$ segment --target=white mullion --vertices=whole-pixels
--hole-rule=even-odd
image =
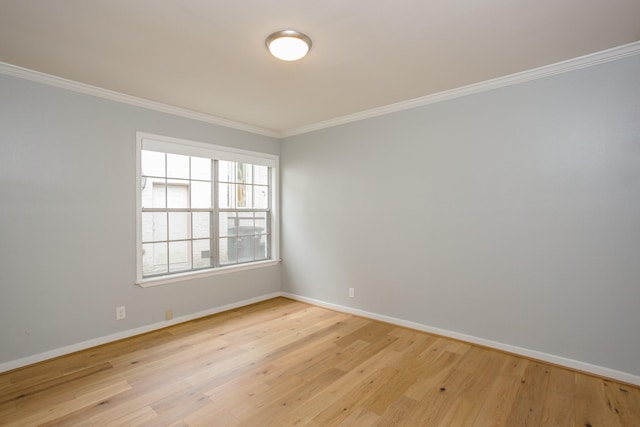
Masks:
[[[212,158],[212,209],[210,221],[210,254],[212,257],[212,267],[217,269],[220,265],[219,254],[219,245],[220,241],[219,232],[219,216],[218,187],[219,183],[218,180],[218,160]]]
[[[166,230],[167,234],[166,243],[166,258],[167,274],[171,274],[170,265],[170,259],[169,255],[170,251],[170,244],[169,242],[170,230],[169,211],[167,210],[166,217]],[[168,178],[168,153],[164,152],[165,163],[164,183],[165,201],[165,210],[168,209],[168,185],[169,187]]]
[[[171,212],[171,213],[175,212],[179,213],[186,212],[208,212],[212,209],[210,208],[156,208],[142,208],[142,212]]]
[[[267,183],[268,199],[266,220],[267,226],[266,240],[267,242],[267,259],[272,259],[272,246],[273,242],[272,235],[272,217],[271,213],[272,209],[272,200],[274,195],[272,187],[272,174],[275,173],[273,168],[268,168],[268,178]]]
[[[188,170],[189,168],[188,179],[187,203],[189,210],[187,219],[189,226],[189,232],[188,237],[191,244],[188,244],[189,251],[188,258],[190,261],[190,270],[193,271],[194,269],[193,254],[194,249],[193,244],[193,222],[191,197],[192,193],[192,179],[191,162],[192,158],[190,155],[188,158]]]

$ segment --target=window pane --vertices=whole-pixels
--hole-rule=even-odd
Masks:
[[[231,209],[235,208],[235,194],[234,196],[235,188],[235,184],[219,184],[218,188],[219,190],[219,208],[224,209]]]
[[[156,208],[162,208],[166,207],[166,180],[158,179],[152,179],[151,185],[152,187],[152,203],[151,207]]]
[[[193,240],[193,268],[204,268],[212,266],[211,249],[210,244],[211,240],[208,239],[204,240]]]
[[[237,263],[237,238],[233,237],[227,238],[219,238],[219,249],[220,265],[226,265],[233,264]]]
[[[249,209],[253,208],[252,197],[252,186],[248,185],[238,184],[236,187],[236,208],[245,208]]]
[[[169,271],[172,272],[181,271],[191,269],[191,247],[191,241],[183,241],[179,242],[169,242]]]
[[[241,183],[248,184],[252,184],[252,165],[243,163],[237,163],[237,167],[236,182]]]
[[[193,234],[192,236],[194,239],[199,238],[210,238],[210,212],[193,212],[192,215],[192,226]]]
[[[262,235],[260,236],[256,236],[255,241],[255,260],[267,259],[268,255],[267,248],[267,241],[268,235]]]
[[[265,212],[256,212],[255,215],[255,230],[256,234],[266,234],[268,233],[267,224],[267,213]]]
[[[211,181],[211,159],[205,158],[195,157],[191,157],[191,179]]]
[[[188,239],[190,232],[190,225],[189,218],[190,216],[188,212],[168,212],[169,218],[169,240],[173,240]]]
[[[171,154],[167,153],[167,177],[174,178],[180,178],[189,179],[189,156],[180,155],[176,154]]]
[[[191,181],[191,208],[211,208],[211,183],[207,182]]]
[[[142,264],[143,276],[165,273],[168,272],[167,257],[167,243],[149,243],[142,245]]]
[[[255,209],[268,209],[269,205],[269,201],[268,186],[254,186],[255,202]]]
[[[153,241],[153,225],[154,227],[153,213],[142,213],[141,220],[141,231],[142,241],[145,242]]]
[[[167,240],[167,214],[163,212],[144,212],[142,215],[142,241],[145,242]]]
[[[268,185],[269,181],[268,182],[269,174],[269,168],[265,166],[255,165],[254,166],[254,184],[264,185]]]
[[[237,214],[239,219],[238,236],[252,236],[255,234],[254,225],[253,213],[243,213],[241,212]]]
[[[221,237],[232,236],[236,235],[237,218],[237,214],[234,212],[219,212],[219,228],[218,232]]]
[[[220,237],[232,236],[236,236],[236,228],[238,224],[238,220],[236,212],[221,212],[218,216],[218,233],[220,233]]]
[[[155,152],[151,151],[141,150],[141,171],[143,176],[148,176],[165,177],[165,154],[160,152]]]
[[[250,236],[238,237],[238,262],[248,262],[253,260],[254,256],[254,241],[256,237],[252,235]]]
[[[154,141],[143,141],[140,157],[140,194],[138,202],[142,207],[138,221],[142,248],[139,269],[143,271],[143,277],[159,276],[267,259],[272,250],[270,237],[272,197],[276,194],[271,181],[276,172],[274,168],[253,164],[252,156],[244,156],[247,163],[213,159],[217,151],[198,151],[179,148],[180,143],[172,139],[155,137]],[[256,162],[261,162],[262,155],[256,153]],[[188,152],[200,154],[191,157]],[[165,148],[172,152],[161,152]]]
[[[185,180],[168,180],[167,189],[167,208],[187,208],[189,201],[188,197],[189,191],[189,181]]]
[[[236,162],[222,161],[218,161],[218,169],[219,173],[218,174],[220,182],[235,182],[235,172]]]
[[[143,208],[166,208],[165,193],[165,180],[161,178],[151,178],[143,177],[141,184],[142,188],[141,195],[141,204]]]

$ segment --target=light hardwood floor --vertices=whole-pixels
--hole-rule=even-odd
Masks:
[[[291,425],[334,426],[640,426],[640,389],[472,345],[281,298],[278,298],[81,352],[0,375],[0,425],[111,426],[287,426]]]

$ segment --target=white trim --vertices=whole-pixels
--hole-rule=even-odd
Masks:
[[[136,132],[136,176],[135,181],[136,189],[135,194],[136,214],[136,284],[143,276],[143,266],[142,259],[143,255],[142,250],[142,207],[141,192],[142,192],[141,185],[141,162],[142,136],[141,132]]]
[[[249,270],[277,265],[282,261],[278,259],[267,259],[269,260],[259,261],[243,264],[239,264],[202,270],[193,271],[149,278],[143,279],[136,281],[136,284],[144,288],[184,281],[193,279]],[[138,269],[142,269],[140,265]]]
[[[275,168],[278,157],[280,156],[267,153],[247,150],[202,142],[167,136],[142,132],[136,132],[136,139],[140,142],[139,150],[144,149],[171,152],[187,155],[214,158],[220,160],[235,161],[256,164]]]
[[[132,96],[43,73],[6,63],[0,61],[0,73],[78,92],[123,103],[226,127],[275,138],[284,138],[396,112],[492,90],[608,62],[640,54],[640,40],[631,43],[575,58],[517,73],[421,97],[363,111],[300,127],[285,130],[281,132],[230,120],[219,117]]]
[[[276,163],[275,168],[272,168],[271,181],[270,187],[272,187],[271,196],[271,258],[273,259],[280,260],[280,221],[281,223],[279,207],[280,209],[280,186],[279,182],[280,166],[280,160],[278,156],[275,160]]]
[[[453,89],[368,110],[343,116],[309,125],[283,131],[281,137],[283,138],[306,133],[379,116],[424,106],[435,103],[479,93],[517,84],[604,63],[640,54],[640,41],[635,42],[594,53],[529,70]]]
[[[188,315],[177,317],[169,321],[163,321],[97,338],[33,355],[11,361],[0,363],[0,373],[23,367],[50,359],[70,354],[76,352],[127,338],[161,329],[178,324],[256,303],[281,296],[280,292],[276,292],[228,304]]]
[[[596,365],[546,353],[473,336],[425,325],[418,323],[383,315],[354,308],[330,303],[285,292],[281,292],[281,296],[326,308],[413,329],[474,344],[503,351],[579,371],[635,385],[640,387],[640,376]]]
[[[160,329],[174,325],[278,297],[284,297],[333,310],[388,323],[491,348],[564,367],[571,369],[630,384],[640,386],[640,376],[559,356],[502,343],[456,332],[429,326],[418,323],[331,303],[286,292],[276,292],[260,296],[175,318],[170,321],[164,321],[141,327],[97,338],[11,361],[0,363],[0,373],[23,367],[57,357]]]
[[[280,132],[203,113],[154,101],[149,100],[102,88],[47,74],[3,62],[0,62],[0,74],[4,74],[77,92],[156,111],[234,129],[275,138],[281,137]]]
[[[279,230],[278,226],[279,222],[277,206],[279,206],[279,188],[278,184],[279,164],[279,156],[271,154],[194,141],[185,139],[141,132],[137,131],[136,136],[136,239],[137,272],[135,284],[145,288],[155,286],[179,282],[192,279],[247,270],[277,265],[280,261],[279,256]],[[194,156],[207,157],[213,159],[243,162],[261,165],[271,168],[271,178],[272,182],[270,186],[271,208],[271,253],[269,259],[254,262],[179,273],[171,273],[155,277],[143,278],[142,265],[142,226],[141,221],[142,213],[140,180],[141,176],[141,153],[143,149],[162,151]]]

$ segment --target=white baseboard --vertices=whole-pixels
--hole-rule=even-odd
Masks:
[[[425,332],[499,350],[564,367],[574,370],[630,384],[640,386],[640,376],[596,365],[546,353],[490,340],[421,324],[354,308],[330,303],[289,293],[281,292],[282,296],[299,301],[342,312],[376,320]]]
[[[34,355],[2,363],[0,363],[0,373],[8,371],[43,361],[112,342],[142,334],[199,318],[241,307],[281,296],[281,292],[277,292],[236,302],[191,314],[183,316],[177,317],[169,321],[164,321],[104,336],[48,351]]]
[[[120,332],[11,361],[0,363],[0,373],[15,369],[100,345],[131,337],[210,315],[256,303],[280,296],[334,310],[376,320],[470,343],[499,350],[567,368],[634,385],[640,386],[640,376],[588,363],[546,353],[498,342],[422,324],[323,301],[285,292],[275,292],[202,311],[149,325]]]

